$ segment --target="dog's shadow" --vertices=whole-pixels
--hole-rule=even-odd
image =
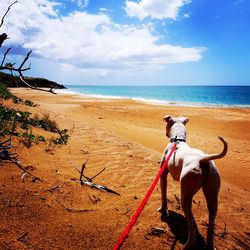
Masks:
[[[175,237],[175,239],[173,245],[171,246],[171,250],[174,250],[177,241],[184,245],[186,242],[188,238],[188,224],[186,218],[182,215],[173,211],[169,210],[169,216],[162,214],[161,219],[163,222],[167,223],[169,228]],[[200,250],[206,249],[206,246],[205,241],[201,234],[197,231],[196,235],[195,244],[195,248],[193,249]]]

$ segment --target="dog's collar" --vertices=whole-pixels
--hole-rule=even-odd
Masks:
[[[183,142],[186,142],[186,140],[182,138],[181,138],[173,137],[175,138],[171,138],[170,141],[171,143],[176,142],[181,142],[179,141]]]

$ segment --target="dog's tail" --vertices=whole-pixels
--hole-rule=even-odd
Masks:
[[[218,137],[222,142],[224,146],[223,151],[221,153],[217,154],[213,154],[204,156],[200,161],[201,162],[207,162],[213,160],[219,159],[224,157],[227,153],[228,148],[228,144],[227,143],[222,137],[218,136]]]

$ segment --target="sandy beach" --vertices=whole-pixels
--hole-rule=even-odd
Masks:
[[[159,168],[158,162],[168,141],[165,135],[165,125],[161,118],[167,114],[174,116],[185,116],[189,118],[187,126],[187,143],[208,153],[216,153],[221,151],[222,145],[217,136],[223,136],[230,146],[226,157],[216,161],[222,180],[216,224],[215,245],[218,249],[250,249],[250,194],[249,173],[250,155],[250,108],[217,108],[165,106],[127,100],[102,99],[61,94],[55,95],[28,89],[12,89],[13,93],[23,99],[29,99],[38,104],[38,107],[29,107],[19,104],[17,108],[37,114],[49,113],[52,119],[56,121],[60,127],[68,129],[70,133],[68,144],[52,148],[43,142],[28,149],[21,144],[15,145],[22,164],[29,167],[30,171],[41,178],[43,182],[33,182],[28,178],[23,182],[20,177],[22,172],[11,164],[0,165],[0,209],[1,213],[0,234],[0,249],[112,249],[147,191]],[[149,201],[121,249],[182,249],[186,234],[186,225],[179,202],[180,194],[179,184],[169,176],[168,187],[169,208],[171,212],[169,219],[163,220],[156,210],[160,205],[160,190],[158,184]],[[207,220],[208,215],[205,200],[200,190],[193,201],[193,212],[201,235],[200,239],[201,243],[206,240]],[[76,168],[81,169],[82,162],[87,161],[85,173],[89,178],[105,168],[103,172],[94,179],[95,183],[106,186],[118,192],[120,196],[99,191],[72,181],[71,178],[80,178]],[[159,236],[152,235],[153,228],[162,228],[165,232]]]

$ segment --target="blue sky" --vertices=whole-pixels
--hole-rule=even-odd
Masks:
[[[65,0],[61,1],[51,0],[20,0],[12,8],[5,19],[5,23],[0,32],[7,32],[10,38],[1,49],[1,55],[9,45],[13,47],[9,60],[20,62],[27,51],[32,49],[31,68],[28,74],[34,76],[45,77],[64,84],[161,85],[193,85],[250,85],[250,0],[220,0],[216,1],[206,0]],[[2,15],[13,0],[0,1],[0,15]]]

